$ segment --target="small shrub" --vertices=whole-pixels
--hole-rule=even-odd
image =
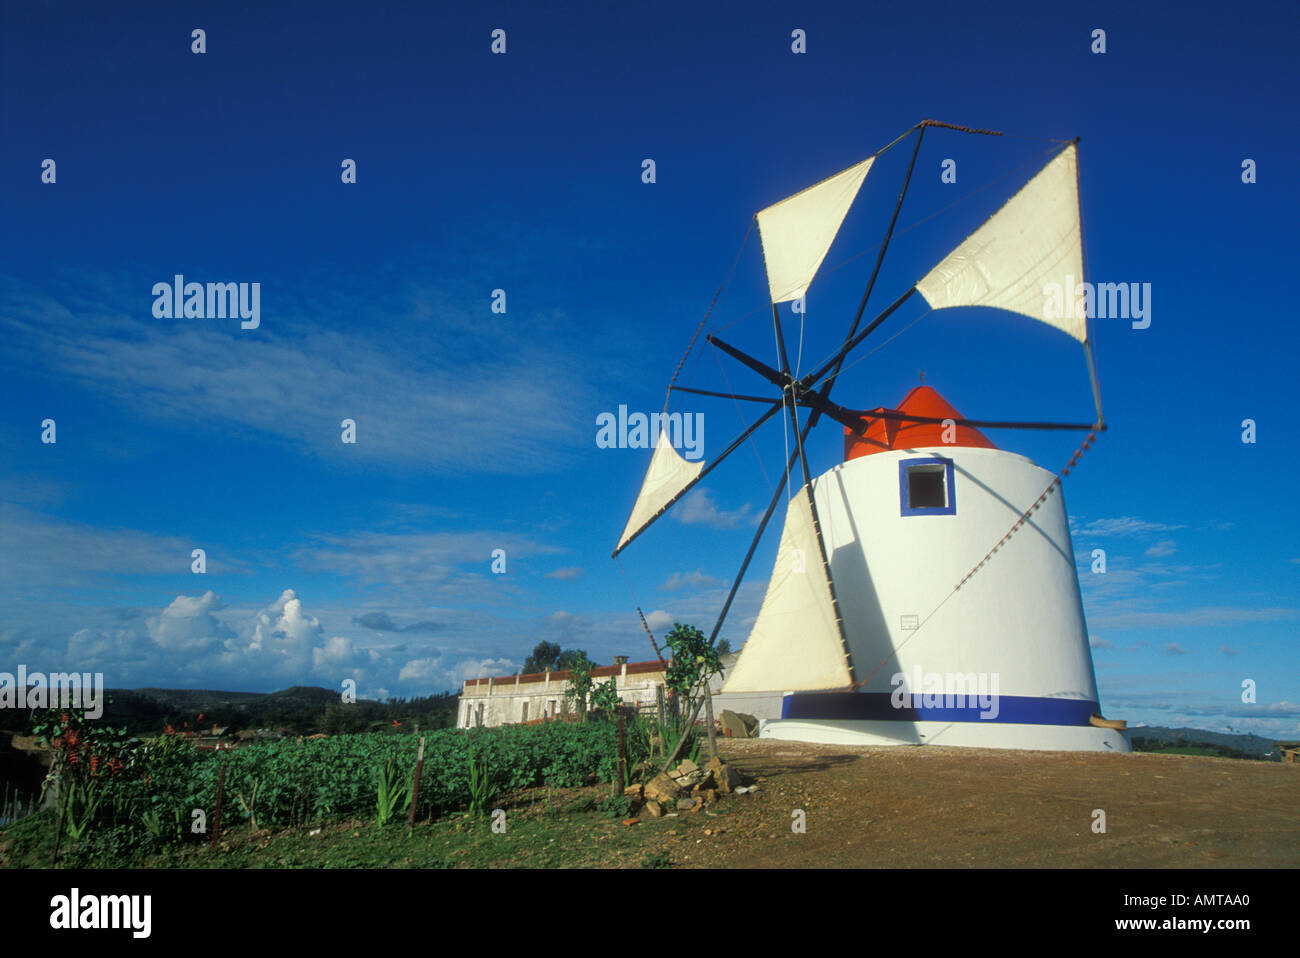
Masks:
[[[623,794],[608,797],[596,804],[596,808],[608,817],[620,819],[628,818],[632,812],[632,805],[629,799]]]

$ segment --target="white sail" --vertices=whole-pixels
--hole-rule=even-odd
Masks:
[[[1082,251],[1077,185],[1077,151],[1073,143],[1054,158],[995,214],[923,278],[916,287],[933,309],[960,306],[989,306],[1016,312],[1052,325],[1082,342],[1086,341],[1086,316],[1075,296],[1076,284],[1083,282]]]
[[[821,264],[865,178],[874,161],[873,157],[760,211],[757,216],[772,303],[778,303],[803,297]]]
[[[688,462],[677,453],[668,438],[669,429],[660,430],[658,443],[627,524],[615,550],[616,555],[637,534],[644,529],[671,500],[695,481],[705,465],[704,461]]]
[[[830,588],[821,559],[809,499],[809,490],[806,485],[789,505],[773,572],[756,622],[724,686],[722,692],[826,690],[848,687],[853,682],[835,618]]]

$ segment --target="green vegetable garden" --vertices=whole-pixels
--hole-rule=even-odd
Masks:
[[[174,732],[149,742],[126,740],[112,730],[79,727],[70,719],[51,740],[60,753],[61,831],[67,844],[111,831],[113,844],[148,849],[205,837],[215,814],[219,771],[225,769],[220,828],[282,828],[368,818],[381,825],[408,817],[419,741],[426,743],[415,818],[421,821],[468,809],[483,815],[500,792],[539,786],[565,788],[619,781],[618,724],[612,721],[556,722],[539,725],[404,734],[372,733],[264,743],[226,750],[197,750],[185,736]],[[629,769],[649,758],[651,737],[661,734],[651,721],[627,722],[625,744]],[[203,830],[194,830],[195,809],[202,812]]]
[[[624,808],[622,789],[655,774],[669,744],[679,743],[670,755],[697,755],[702,740],[693,719],[679,715],[671,726],[621,711],[612,683],[593,687],[585,662],[576,666],[573,693],[586,720],[472,729],[397,730],[257,743],[226,749],[199,748],[189,726],[144,741],[68,710],[48,710],[33,715],[32,732],[55,750],[47,784],[55,805],[22,823],[21,830],[54,830],[52,862],[74,864],[107,856],[129,858],[239,829],[284,829],[368,819],[380,828],[396,821],[432,821],[457,812],[486,817],[501,794],[535,787],[574,788],[605,783],[612,788],[607,810]],[[668,638],[676,654],[668,684],[689,703],[691,693],[716,670],[716,659],[698,631],[679,626]],[[418,778],[415,771],[421,748],[424,754]],[[623,728],[623,755],[620,763],[620,724]]]

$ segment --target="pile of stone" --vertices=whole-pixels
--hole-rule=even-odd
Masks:
[[[630,786],[624,791],[638,817],[627,821],[655,819],[674,812],[678,813],[697,814],[706,806],[716,803],[721,795],[740,794],[754,790],[744,787],[740,773],[735,768],[715,757],[703,768],[686,759],[668,772],[659,774],[647,783]]]

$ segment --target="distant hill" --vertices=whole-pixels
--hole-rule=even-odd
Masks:
[[[1136,727],[1128,729],[1130,741],[1136,751],[1162,751],[1180,747],[1203,747],[1224,755],[1273,761],[1280,761],[1276,741],[1251,734],[1239,734],[1216,732],[1191,728]]]
[[[280,705],[313,705],[326,706],[340,701],[340,693],[323,688],[295,686],[290,688],[267,693],[177,689],[144,688],[132,690],[109,690],[112,696],[138,696],[147,698],[171,709],[215,709],[221,707],[245,710],[273,703]]]
[[[343,704],[339,691],[315,687],[296,686],[268,693],[209,690],[151,688],[106,690],[103,722],[110,726],[125,726],[132,735],[160,734],[168,724],[177,729],[219,726],[231,733],[248,728],[280,728],[299,734],[357,732],[399,723],[408,728],[416,724],[428,730],[455,726],[459,696],[454,692],[407,699],[392,698],[385,702],[366,700]],[[26,713],[0,714],[13,725],[12,731],[25,731],[28,718]]]

